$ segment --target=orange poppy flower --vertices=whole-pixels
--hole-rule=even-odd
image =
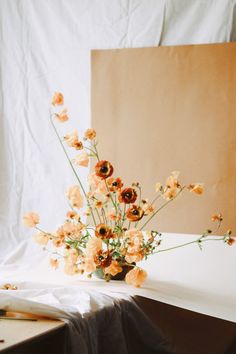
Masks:
[[[133,203],[135,202],[137,198],[137,194],[135,190],[136,189],[130,188],[124,188],[120,193],[118,198],[119,202],[127,204]]]
[[[113,172],[113,166],[110,164],[111,163],[105,160],[101,160],[103,161],[99,161],[95,166],[95,172],[97,176],[103,179],[105,179],[111,176]]]
[[[109,178],[107,181],[108,187],[110,191],[114,192],[121,189],[123,187],[123,183],[121,179],[122,178]]]
[[[127,210],[126,215],[126,216],[128,220],[133,222],[138,221],[142,218],[144,214],[144,210],[140,207],[135,205],[133,205]]]
[[[104,239],[108,239],[113,237],[113,234],[111,228],[105,224],[101,223],[102,224],[97,225],[95,231],[95,235],[99,238]]]

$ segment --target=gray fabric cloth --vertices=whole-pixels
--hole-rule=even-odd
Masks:
[[[66,324],[66,333],[63,354],[174,354],[174,352],[163,335],[146,316],[129,295],[112,292],[105,292],[88,289],[83,291],[79,286],[75,287],[61,286],[55,287],[48,285],[47,290],[43,284],[42,286],[33,283],[20,284],[17,291],[8,291],[0,290],[0,308],[5,310],[30,313],[64,321]]]
[[[76,326],[77,337],[71,342],[71,332],[68,337],[66,353],[91,354],[174,354],[175,352],[171,345],[160,330],[154,325],[137,305],[132,301],[122,300],[114,302],[114,306],[107,306],[100,310],[94,313],[88,313],[80,321],[78,331],[78,321],[68,323],[68,327],[69,331],[73,330],[72,326]]]

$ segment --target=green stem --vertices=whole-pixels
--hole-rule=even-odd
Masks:
[[[101,208],[102,216],[103,216],[104,224],[108,225],[107,224],[106,214],[104,208]]]
[[[125,221],[126,211],[126,204],[124,204],[124,208],[122,220],[121,228],[123,229]]]
[[[154,198],[150,204],[151,205],[153,205],[157,199],[158,199],[163,195],[161,194],[158,195]]]
[[[93,145],[93,146],[95,150],[96,156],[98,160],[99,161],[100,161],[97,148],[96,145],[95,141]]]
[[[157,199],[159,199],[161,196],[161,194],[160,194],[154,198],[151,203],[147,203],[148,205],[153,206],[153,205]],[[135,229],[136,227],[137,229],[139,222],[138,220],[135,224]]]
[[[88,230],[93,230],[94,232],[94,229],[95,228],[86,226],[85,229]]]
[[[113,199],[111,192],[109,190],[106,179],[104,181],[108,192],[109,194],[110,200],[111,198],[112,203],[116,210],[117,213],[117,209],[116,204]]]
[[[177,196],[181,194],[185,187],[183,187],[177,194],[175,197],[170,199],[160,207],[156,210],[156,212],[152,214],[149,218],[143,225],[140,229],[141,231],[144,228],[155,215],[166,206],[177,198]]]
[[[92,208],[91,207],[90,203],[86,195],[86,193],[82,184],[79,177],[78,176],[72,163],[62,142],[55,126],[52,117],[51,113],[50,115],[50,119],[52,126],[59,141],[67,159],[77,180],[78,181],[80,186],[87,201],[88,206],[91,212],[92,217],[94,224],[95,226],[96,224],[96,223]]]
[[[57,237],[48,232],[46,232],[37,226],[35,226],[35,230],[36,229],[41,232],[45,234],[46,235],[47,235],[52,238],[56,238]]]
[[[219,241],[224,240],[224,237],[218,238],[213,238],[203,239],[201,235],[201,237],[193,241],[188,242],[177,246],[175,246],[168,248],[156,251],[151,254],[155,254],[168,251],[183,247],[184,247],[191,244],[197,243],[201,243],[209,241]]]
[[[91,153],[92,151],[92,153],[96,158],[97,156],[97,155],[95,151],[94,151],[90,148],[84,146],[84,149],[89,150]]]
[[[103,181],[105,182],[106,188],[108,192],[112,203],[115,209],[116,213],[116,215],[118,214],[117,211],[117,206],[113,199],[111,192],[109,190],[106,179]],[[95,152],[98,162],[100,161],[99,155],[98,152],[96,145],[96,142],[94,142],[93,145]]]
[[[104,180],[106,187],[106,188],[108,192],[112,203],[116,211],[116,216],[117,214],[117,206],[113,199],[111,192],[109,190],[106,179]],[[94,142],[93,145],[95,152],[95,154],[99,163],[100,160],[98,152],[96,145],[96,142]]]
[[[113,199],[111,192],[109,190],[106,179],[104,181],[108,192],[113,205],[116,211],[116,215],[117,213],[117,208],[116,204]],[[93,146],[95,150],[95,152],[98,162],[100,161],[99,155],[98,152],[95,141],[93,145]]]
[[[140,186],[138,187],[139,191],[139,208],[141,204],[141,200],[142,194],[141,187]]]
[[[140,186],[138,187],[139,191],[139,203],[138,203],[140,208],[141,204],[141,187]],[[136,221],[134,227],[137,228],[137,226],[139,222],[140,221]]]
[[[102,223],[100,215],[97,208],[95,208],[96,213],[98,217],[100,223]]]

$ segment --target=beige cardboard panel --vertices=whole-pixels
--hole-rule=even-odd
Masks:
[[[200,233],[207,227],[213,227],[210,218],[212,214],[221,211],[225,218],[225,227],[236,230],[236,156],[236,42],[226,44],[151,48],[92,51],[92,125],[98,132],[101,157],[111,161],[115,168],[115,174],[121,176],[128,186],[132,181],[139,181],[143,186],[143,196],[152,199],[154,193],[154,186],[157,181],[163,182],[173,169],[181,171],[180,179],[183,183],[196,182],[205,182],[206,193],[200,197],[188,193],[174,201],[166,210],[162,210],[151,226],[159,231],[189,233]]]

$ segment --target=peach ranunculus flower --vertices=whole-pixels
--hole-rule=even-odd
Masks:
[[[169,177],[167,178],[166,183],[166,187],[164,191],[163,196],[165,199],[170,200],[170,199],[175,198],[179,191],[181,187],[178,180],[179,175],[179,171],[173,171]]]
[[[94,171],[92,174],[91,172],[88,176],[88,182],[91,188],[91,189],[95,189],[99,184],[101,182],[101,178],[96,175]]]
[[[91,208],[88,207],[83,214],[83,215],[87,216],[87,217],[91,215]]]
[[[78,251],[76,249],[72,248],[68,249],[66,249],[64,253],[65,260],[73,263],[76,263],[78,259]]]
[[[57,229],[55,237],[57,238],[61,238],[63,241],[66,236],[65,229],[64,231],[63,225],[61,226]]]
[[[78,268],[76,264],[71,263],[67,262],[69,263],[66,262],[64,268],[64,270],[65,274],[70,275],[74,275],[78,273]]]
[[[78,254],[77,250],[73,249],[67,249],[69,250],[65,250],[64,256],[65,262],[65,266],[64,270],[66,274],[71,275],[73,275],[77,273],[78,269],[77,264],[76,264],[78,260]]]
[[[106,215],[109,220],[116,221],[121,220],[121,216],[122,217],[120,213],[117,214],[115,208],[111,208],[111,209],[107,211]]]
[[[31,227],[35,227],[39,222],[39,215],[33,212],[30,213],[26,214],[25,214],[23,218],[23,223],[24,221],[25,226]]]
[[[159,182],[157,182],[155,186],[155,190],[156,192],[160,192],[162,189],[163,188],[161,183]]]
[[[62,123],[68,121],[69,117],[68,119],[67,110],[68,109],[64,108],[61,113],[55,113],[56,119],[60,122]]]
[[[63,238],[59,237],[55,237],[54,239],[53,237],[53,244],[54,246],[59,248],[63,246],[64,245]]]
[[[143,251],[142,253],[141,248],[143,243],[144,237],[142,232],[136,229],[133,229],[126,231],[125,236],[127,244],[127,251],[125,255],[125,260],[129,263],[138,262],[142,260],[144,256]]]
[[[212,215],[211,219],[213,222],[218,221],[219,222],[223,221],[223,217],[221,213],[220,214],[216,214]]]
[[[109,274],[113,276],[114,276],[119,273],[122,272],[123,268],[121,267],[117,261],[112,261],[110,265],[109,266],[105,268],[104,272],[106,273],[104,274]]]
[[[66,215],[68,217],[66,218],[72,219],[78,221],[80,221],[80,217],[75,211],[69,210],[71,211],[68,211]]]
[[[78,134],[77,130],[73,130],[75,131],[70,134],[68,134],[64,136],[64,139],[68,146],[71,147],[75,148],[77,150],[82,150],[83,148],[83,144],[80,140],[79,142]]]
[[[100,182],[96,188],[94,192],[96,193],[104,196],[107,195],[108,192],[107,189],[106,185],[104,181],[100,181]]]
[[[127,247],[133,247],[135,245],[137,247],[136,251],[138,251],[144,239],[143,232],[138,230],[138,229],[133,228],[135,229],[131,229],[125,232],[125,237],[129,246]]]
[[[149,204],[148,202],[144,204],[142,208],[144,212],[144,215],[148,215],[151,214],[155,212],[155,206],[153,204]]]
[[[3,284],[0,288],[2,290],[16,290],[19,288],[17,286],[9,283],[7,283]]]
[[[228,236],[225,241],[229,246],[232,246],[235,242],[235,237],[231,236],[230,236],[232,232],[233,231],[229,230],[227,232]]]
[[[202,195],[204,191],[204,188],[202,183],[198,183],[194,184],[190,184],[188,187],[188,188],[190,191],[191,192],[192,192],[198,195]]]
[[[166,186],[169,188],[179,188],[180,186],[178,179],[180,172],[178,171],[173,171],[169,177],[167,178],[166,182]]]
[[[65,222],[57,231],[57,235],[58,237],[62,237],[63,240],[65,236],[66,237],[69,237],[74,240],[80,240],[82,236],[82,234],[81,232],[84,228],[84,224],[81,223],[75,224],[71,222]]]
[[[52,268],[57,269],[59,267],[59,263],[58,259],[55,259],[51,258],[50,260],[50,264]]]
[[[84,167],[88,167],[89,159],[88,154],[84,151],[82,152],[78,155],[77,155],[73,161],[75,164],[76,165]]]
[[[85,272],[90,273],[94,272],[96,269],[96,264],[94,260],[94,258],[89,256],[90,257],[87,257],[85,258],[83,268]]]
[[[104,180],[103,180],[94,173],[90,173],[88,176],[88,180],[92,193],[95,193],[103,195],[107,195],[108,191],[105,183]]]
[[[83,198],[80,191],[80,187],[76,185],[71,187],[70,187],[67,192],[66,195],[69,200],[69,201],[73,208],[74,207],[78,209],[82,208],[84,204]]]
[[[99,200],[96,200],[95,203],[95,207],[99,209],[103,208],[104,206],[104,205],[103,201]]]
[[[55,92],[55,93],[52,100],[52,105],[56,106],[61,105],[65,104],[64,103],[64,99],[63,94],[59,92]]]
[[[95,237],[91,237],[88,241],[86,245],[86,247],[85,251],[88,256],[93,256],[101,250],[102,250],[102,240],[99,238]]]
[[[137,267],[134,268],[128,272],[125,278],[126,283],[130,285],[132,285],[136,287],[140,287],[143,283],[147,277],[147,275],[146,271]]]
[[[127,252],[125,256],[125,260],[129,263],[131,264],[135,262],[136,263],[142,261],[144,257],[144,253],[142,252]]]
[[[91,128],[92,129],[87,129],[85,132],[84,137],[85,141],[86,139],[93,140],[94,140],[96,136],[96,132],[95,130]]]
[[[50,238],[48,234],[40,231],[40,232],[37,233],[34,237],[35,242],[41,245],[46,245],[48,242]]]

